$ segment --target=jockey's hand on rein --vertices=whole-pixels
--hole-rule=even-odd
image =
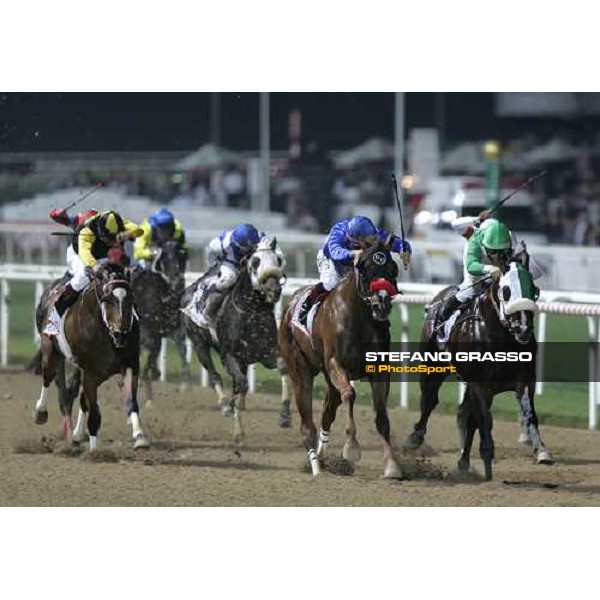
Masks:
[[[502,275],[502,272],[500,268],[492,265],[489,270],[489,275],[495,280],[499,279]]]
[[[355,267],[358,263],[363,252],[363,250],[354,250],[352,251],[353,257],[353,263]]]

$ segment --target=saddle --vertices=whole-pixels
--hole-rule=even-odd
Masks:
[[[485,292],[475,296],[468,302],[463,305],[458,307],[446,320],[439,323],[436,326],[437,343],[443,349],[455,328],[466,320],[474,318],[478,318],[479,306],[479,299]]]

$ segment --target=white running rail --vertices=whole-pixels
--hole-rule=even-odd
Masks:
[[[537,338],[540,343],[546,341],[546,318],[548,314],[582,316],[587,318],[590,347],[589,362],[590,379],[588,393],[588,425],[590,429],[596,429],[598,421],[598,406],[600,402],[600,357],[598,350],[600,343],[600,294],[580,292],[546,291],[541,293],[539,304],[540,312],[537,328]],[[8,356],[10,321],[10,281],[23,281],[35,283],[34,307],[36,305],[43,290],[44,284],[62,276],[66,270],[61,266],[6,264],[0,264],[0,366],[7,366]],[[427,304],[445,286],[433,284],[406,283],[400,285],[404,295],[397,300],[401,319],[400,341],[405,342],[409,341],[409,304]],[[283,295],[288,297],[299,288],[315,281],[310,279],[290,278],[284,288]],[[408,408],[408,381],[400,381],[399,386],[400,407]],[[538,363],[538,378],[536,393],[543,394],[543,356],[540,352]],[[166,343],[163,342],[160,360],[161,378],[166,379]],[[255,391],[255,374],[253,365],[249,368],[250,390]],[[203,274],[198,272],[185,274],[188,285],[196,280]],[[276,307],[276,315],[280,319],[282,307],[280,302]],[[202,378],[203,385],[207,385],[207,378],[204,372]],[[33,336],[37,340],[37,332],[33,321]],[[188,346],[188,356],[192,355]]]

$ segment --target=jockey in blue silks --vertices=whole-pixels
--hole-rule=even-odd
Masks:
[[[313,305],[319,301],[323,300],[328,294],[355,265],[363,250],[380,241],[384,242],[390,237],[389,233],[376,227],[368,217],[358,215],[352,218],[342,220],[332,227],[323,246],[319,251],[317,257],[317,265],[321,281],[312,287],[311,292],[304,302],[300,312],[299,319],[303,321]],[[391,234],[391,251],[400,254],[404,263],[408,265],[412,251],[409,242]]]

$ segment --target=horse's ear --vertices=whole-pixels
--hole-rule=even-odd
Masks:
[[[270,246],[271,250],[275,250],[277,246],[277,241],[276,237],[273,237],[272,241]]]
[[[390,250],[393,244],[394,238],[393,234],[389,234],[386,238],[383,244],[386,250]]]

